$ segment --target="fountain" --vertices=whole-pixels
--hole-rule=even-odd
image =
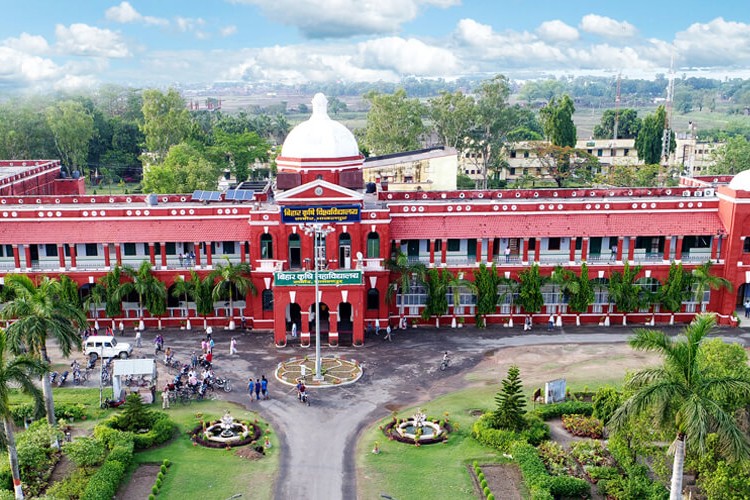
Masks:
[[[224,415],[218,420],[208,425],[203,425],[193,431],[193,440],[200,445],[211,447],[224,447],[241,446],[256,440],[260,437],[260,430],[255,426],[251,427],[236,420],[231,416],[229,410],[226,410]]]
[[[434,442],[441,441],[448,429],[441,427],[439,423],[428,421],[425,413],[419,408],[414,415],[397,424],[394,429],[398,435],[407,442],[428,444]]]

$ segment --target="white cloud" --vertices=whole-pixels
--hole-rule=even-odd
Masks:
[[[70,55],[116,58],[129,57],[130,53],[126,44],[121,40],[120,35],[112,31],[78,23],[80,24],[73,24],[68,27],[58,24],[55,29],[57,40],[57,47],[60,52]]]
[[[175,18],[175,22],[179,30],[183,32],[190,32],[199,30],[203,26],[205,25],[205,20],[201,18],[193,18],[179,17],[179,16]]]
[[[631,24],[625,21],[618,21],[611,18],[594,14],[588,14],[583,17],[579,25],[579,27],[582,31],[608,38],[623,38],[632,37],[637,34],[637,29]]]
[[[43,54],[49,51],[49,45],[47,41],[44,37],[37,35],[31,35],[25,32],[20,34],[17,38],[9,38],[0,42],[0,46],[4,46],[29,54]]]
[[[460,65],[453,53],[446,49],[428,45],[421,41],[413,38],[405,39],[398,37],[386,37],[367,41],[357,44],[357,55],[354,61],[359,67],[380,70],[390,70],[398,74],[406,75],[429,76],[437,74],[456,74],[460,69]]]
[[[219,32],[220,36],[225,37],[227,37],[233,35],[237,33],[237,26],[233,25],[230,25],[220,28]]]
[[[33,84],[40,81],[48,81],[57,77],[60,72],[60,68],[52,60],[30,55],[10,47],[0,47],[0,85],[5,85],[16,86],[20,84]]]
[[[750,24],[738,22],[727,21],[720,17],[706,23],[694,23],[687,30],[676,33],[674,42],[680,61],[691,66],[726,66],[730,67],[747,66],[750,62]]]
[[[543,40],[564,42],[575,41],[580,37],[577,29],[568,25],[560,20],[545,21],[537,28],[536,32]]]
[[[295,26],[306,36],[312,38],[343,37],[372,34],[396,32],[402,24],[416,18],[421,10],[430,7],[447,8],[460,4],[460,0],[384,0],[374,1],[348,0],[231,0],[235,3],[251,4],[260,7],[267,16],[279,22]]]
[[[143,23],[149,25],[156,25],[165,26],[170,23],[165,19],[149,16],[144,16],[135,10],[135,9],[128,1],[123,1],[117,6],[111,7],[105,11],[105,17],[107,20],[119,23]]]

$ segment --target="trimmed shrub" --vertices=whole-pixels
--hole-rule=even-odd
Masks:
[[[125,467],[121,462],[113,460],[107,460],[90,479],[81,498],[100,499],[108,499],[114,496],[124,475]]]
[[[98,465],[104,461],[106,454],[106,449],[104,443],[97,439],[89,437],[79,437],[73,441],[64,445],[63,449],[66,455],[79,467],[90,467]]]
[[[570,498],[581,498],[590,496],[591,491],[589,482],[575,477],[567,476],[553,476],[549,478],[549,490],[552,495],[557,498],[561,497]]]
[[[171,463],[169,459],[164,459],[163,461],[163,465],[167,467],[170,467],[171,465]]]
[[[488,485],[487,481],[484,479],[483,478],[480,482],[480,485],[482,489],[485,489]]]
[[[534,410],[535,414],[543,420],[548,420],[554,418],[560,417],[565,414],[579,414],[589,416],[593,414],[593,404],[589,402],[575,401],[567,401],[563,402],[541,405]]]
[[[70,421],[81,420],[89,416],[84,405],[79,403],[77,404],[55,403],[55,420],[64,419]],[[11,411],[12,418],[15,424],[20,427],[23,426],[25,421],[29,419],[39,419],[44,415],[43,411],[36,415],[33,403],[24,403],[12,406]]]
[[[156,496],[154,494],[150,494],[148,498],[148,500],[155,500],[156,498]]]
[[[160,472],[162,475],[166,474],[167,470],[167,466],[164,464],[163,463],[160,467]]]
[[[494,494],[493,493],[489,493],[487,496],[487,500],[495,500]]]
[[[491,489],[490,491],[489,487],[485,486],[483,489],[484,495],[486,496],[490,494],[491,493]]]
[[[170,439],[174,434],[176,426],[172,421],[167,414],[163,412],[152,411],[148,413],[151,420],[150,431],[143,433],[137,433],[118,431],[119,419],[119,415],[109,418],[95,428],[95,437],[102,439],[105,443],[109,443],[113,439],[123,439],[117,436],[126,435],[130,436],[135,445],[135,450],[142,450],[162,443]]]
[[[531,444],[536,445],[549,438],[549,428],[540,418],[532,416],[526,416],[530,427],[520,432],[492,428],[492,414],[488,413],[479,418],[473,425],[472,430],[472,436],[483,445],[492,447],[503,452],[508,452],[513,443],[518,442],[527,442]]]
[[[151,488],[152,494],[157,495],[159,490],[159,488],[155,485]]]
[[[46,492],[46,497],[57,499],[81,498],[88,483],[89,479],[93,472],[86,469],[76,469],[72,474],[62,481],[56,482],[49,487]]]

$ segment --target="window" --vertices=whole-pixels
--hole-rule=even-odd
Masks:
[[[587,153],[589,154],[593,154],[593,150],[591,149],[587,149]]]
[[[233,241],[224,241],[222,244],[222,250],[224,254],[234,254],[236,253],[235,246],[235,242]]]
[[[58,252],[57,245],[53,244],[46,244],[45,247],[45,252],[47,257],[54,257],[58,256]],[[2,256],[1,252],[0,256]]]
[[[557,237],[553,237],[548,239],[548,250],[560,250],[561,244],[561,238]]]
[[[460,251],[461,241],[462,240],[456,239],[448,239],[447,242],[447,251],[450,252],[456,252]]]
[[[166,245],[166,254],[169,255],[176,255],[176,243],[174,242],[167,242]]]
[[[516,168],[514,167],[512,167],[508,170],[510,170],[510,174],[511,176],[516,175]]]
[[[367,293],[367,310],[379,310],[379,291],[375,288],[370,288]]]
[[[271,234],[263,234],[260,238],[261,259],[273,259],[273,240]]]
[[[524,151],[523,156],[525,158],[529,158],[529,151]]]
[[[515,150],[511,150],[510,153],[510,158],[516,158],[516,152]]]
[[[611,149],[610,152],[610,156],[612,157],[616,157],[616,151],[615,149]]]
[[[629,149],[625,148],[623,152],[623,156],[629,156]]]
[[[597,155],[598,157],[602,157],[603,155],[603,150],[601,149],[597,149]]]
[[[262,291],[262,311],[273,311],[274,298],[273,297],[273,292],[270,288]]]
[[[750,253],[750,237],[745,237],[744,241],[743,242],[743,252],[746,253]]]
[[[124,249],[123,247],[124,255],[128,256],[132,256],[136,255],[136,244],[134,243],[124,243]]]
[[[380,247],[379,234],[375,232],[370,232],[367,237],[367,258],[380,258]]]
[[[94,243],[86,243],[85,246],[85,255],[89,257],[96,256],[98,256],[98,244]]]
[[[578,237],[575,241],[575,250],[582,250],[582,245],[583,239],[582,237]]]

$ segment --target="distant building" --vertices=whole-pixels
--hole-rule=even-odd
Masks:
[[[419,191],[456,190],[456,185],[458,160],[456,149],[444,147],[434,147],[426,149],[366,158],[363,167],[363,174],[365,182],[374,183],[380,187],[386,185],[388,190],[403,191]]]

